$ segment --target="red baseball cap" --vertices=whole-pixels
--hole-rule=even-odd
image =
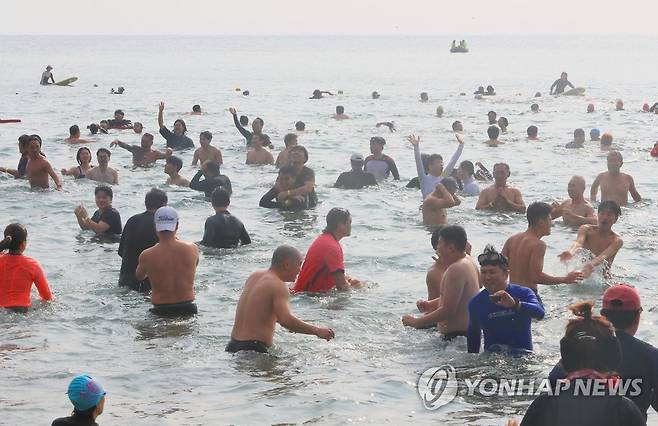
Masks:
[[[608,288],[603,295],[603,309],[613,311],[637,311],[641,309],[641,303],[639,295],[635,289],[635,288],[627,284],[621,283],[620,284],[616,284]]]

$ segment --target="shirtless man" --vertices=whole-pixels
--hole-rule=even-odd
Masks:
[[[202,165],[205,161],[209,160],[213,161],[220,165],[223,165],[223,160],[222,155],[220,150],[211,145],[212,138],[213,136],[211,132],[207,131],[204,131],[200,133],[199,141],[201,146],[194,153],[192,163],[193,166],[196,166],[199,161]]]
[[[487,129],[487,133],[489,138],[489,140],[485,141],[484,144],[491,147],[497,146],[506,143],[504,142],[499,140],[498,138],[500,134],[500,128],[494,125],[492,126],[491,126]]]
[[[343,120],[351,118],[344,113],[345,110],[343,106],[339,105],[340,106],[336,106],[335,110],[336,112],[332,117],[337,120]]]
[[[287,133],[284,138],[284,143],[285,147],[278,155],[275,162],[276,167],[279,168],[289,165],[290,161],[289,157],[290,149],[298,144],[298,135],[294,133]]]
[[[118,140],[115,140],[110,143],[110,147],[118,146],[132,153],[134,165],[144,167],[155,163],[157,160],[164,159],[172,155],[173,151],[168,147],[165,152],[152,149],[154,138],[152,134],[148,133],[144,133],[141,138],[141,146],[127,144]]]
[[[461,201],[455,194],[457,187],[456,181],[452,178],[444,178],[436,187],[434,191],[424,199],[421,207],[424,224],[434,226],[439,225],[443,225],[447,223],[447,214],[446,209],[459,205]]]
[[[263,148],[263,144],[265,140],[261,134],[254,133],[251,139],[251,143],[252,149],[248,151],[246,158],[246,164],[265,165],[270,164],[274,164],[274,158],[272,154],[267,150]]]
[[[166,160],[164,171],[169,177],[166,181],[166,185],[173,185],[185,187],[189,187],[189,180],[180,175],[179,173],[183,166],[183,162],[179,157],[175,156],[169,156]]]
[[[576,241],[569,250],[562,253],[559,256],[562,261],[569,261],[579,249],[588,249],[595,257],[584,265],[583,270],[584,277],[588,277],[597,266],[605,262],[604,267],[604,273],[607,275],[617,253],[623,244],[622,238],[610,229],[617,222],[618,218],[621,214],[621,210],[618,204],[613,201],[604,201],[599,204],[598,211],[598,225],[594,224],[586,224],[580,227]]]
[[[551,218],[556,219],[562,216],[565,224],[573,226],[580,226],[586,224],[597,224],[597,219],[593,209],[588,201],[584,199],[584,192],[586,187],[586,183],[584,178],[580,176],[573,176],[568,183],[568,195],[571,198],[560,203],[556,202],[552,204]]]
[[[641,196],[636,189],[633,177],[620,171],[623,164],[623,156],[617,151],[611,151],[607,156],[607,165],[608,171],[599,174],[596,178],[591,187],[590,198],[591,202],[596,202],[599,185],[601,188],[601,201],[614,201],[620,206],[626,206],[628,202],[628,194],[630,193],[635,202],[641,201]]]
[[[568,75],[566,72],[562,72],[560,78],[556,80],[551,86],[549,91],[551,95],[555,94],[555,95],[563,93],[565,88],[568,86],[572,88],[575,88],[573,84],[568,81]]]
[[[31,188],[41,188],[45,189],[49,188],[49,175],[55,183],[57,191],[62,189],[62,183],[59,177],[55,172],[50,164],[41,153],[40,137],[33,135],[29,138],[28,145],[28,160],[26,170],[26,174]]]
[[[460,226],[447,226],[440,230],[437,246],[437,252],[447,267],[441,280],[439,297],[425,302],[420,300],[416,306],[423,309],[424,315],[419,317],[408,315],[403,316],[402,323],[406,326],[417,328],[424,328],[437,324],[445,340],[449,340],[457,336],[465,336],[468,326],[468,304],[472,297],[476,295],[480,288],[477,268],[470,258],[466,255],[467,239],[466,232]]]
[[[98,165],[87,172],[86,177],[91,180],[112,184],[118,184],[118,174],[116,170],[108,167],[111,155],[111,152],[105,148],[100,148],[97,152],[97,159]]]
[[[543,272],[544,259],[546,245],[540,238],[550,235],[552,222],[551,217],[551,206],[542,202],[534,202],[528,208],[527,213],[528,227],[526,231],[514,235],[505,242],[501,253],[509,260],[510,282],[530,288],[538,295],[538,284],[544,284],[551,285],[565,283],[575,283],[583,278],[583,273],[576,271],[570,272],[567,276],[559,277],[552,276]]]
[[[91,143],[90,141],[83,139],[81,139],[80,134],[80,130],[78,125],[74,125],[69,128],[69,130],[70,136],[64,140],[65,142],[75,144],[87,144]]]
[[[156,245],[143,251],[140,255],[135,275],[138,281],[144,280],[148,277],[152,288],[151,301],[153,305],[151,312],[160,316],[189,316],[197,313],[197,308],[195,302],[194,281],[196,269],[199,261],[198,249],[196,244],[176,239],[179,218],[177,213],[173,208],[165,206],[159,208],[154,215],[154,223],[158,241]]]
[[[508,186],[507,181],[510,175],[510,169],[508,164],[504,163],[498,163],[494,165],[493,171],[495,183],[481,192],[475,208],[478,210],[485,209],[489,209],[497,211],[512,211],[520,213],[525,212],[526,208],[521,193],[518,189]]]
[[[332,329],[313,326],[297,318],[290,310],[288,299],[290,294],[286,282],[293,282],[300,270],[302,262],[302,257],[299,251],[293,247],[284,245],[278,247],[273,254],[270,268],[252,273],[246,282],[236,310],[234,325],[231,334],[231,339],[226,348],[226,352],[253,351],[266,354],[273,341],[276,322],[291,332],[313,335],[328,341],[336,336]]]

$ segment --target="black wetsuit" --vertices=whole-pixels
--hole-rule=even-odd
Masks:
[[[25,176],[26,174],[26,170],[28,161],[28,157],[29,156],[25,155],[20,158],[17,169],[18,173],[18,174],[17,178],[21,178]]]
[[[146,249],[154,246],[158,241],[154,224],[154,213],[148,211],[132,216],[125,224],[119,245],[118,253],[122,260],[119,278],[119,286],[127,286],[137,291],[146,291],[150,290],[150,283],[147,277],[144,281],[138,281],[135,274],[140,254]]]
[[[108,224],[109,228],[103,234],[117,235],[122,233],[122,226],[120,214],[115,208],[110,208],[102,211],[100,209],[95,212],[91,218],[92,222],[98,223],[102,221]]]
[[[255,340],[243,341],[236,340],[231,338],[230,342],[226,345],[225,351],[231,353],[235,353],[241,351],[252,351],[260,353],[268,353],[268,348],[263,342]]]
[[[166,145],[168,148],[177,149],[191,148],[195,146],[194,145],[193,140],[188,137],[184,135],[177,135],[170,131],[166,126],[161,127],[159,132],[162,137],[166,139]]]
[[[361,170],[352,170],[352,171],[341,173],[335,183],[334,187],[338,188],[353,189],[360,189],[366,186],[377,185],[377,181],[372,173],[365,172]]]
[[[244,128],[240,123],[237,114],[233,114],[233,118],[235,126],[245,139],[247,146],[251,146],[251,141],[253,133]],[[263,146],[267,146],[271,145],[271,140],[267,134],[261,134],[264,140],[263,142]]]
[[[78,414],[71,415],[73,416],[55,419],[50,426],[99,426],[91,417]]]
[[[110,128],[117,129],[125,128],[123,127],[129,126],[132,124],[131,120],[121,119],[122,120],[111,119],[107,120],[109,129]]]
[[[192,301],[188,301],[170,304],[154,304],[150,311],[152,314],[163,317],[184,317],[196,315],[198,311],[197,307],[193,300]]]
[[[231,183],[228,177],[224,175],[219,175],[211,178],[207,178],[201,181],[201,177],[203,176],[203,172],[200,169],[190,182],[189,187],[194,190],[201,191],[205,193],[206,197],[210,197],[215,188],[221,187],[225,190],[230,194],[232,193],[232,188]]]
[[[204,235],[201,244],[211,247],[220,248],[231,248],[236,247],[240,244],[245,245],[250,244],[251,240],[243,224],[239,219],[232,215],[227,211],[219,213],[206,219]]]
[[[302,210],[308,208],[308,203],[304,202],[294,199],[283,205],[276,199],[280,191],[275,187],[273,187],[262,197],[259,203],[259,207],[272,208],[278,208],[288,210]]]
[[[296,176],[294,186],[295,189],[299,188],[305,185],[305,181],[306,182],[315,178],[314,171],[308,167],[304,166],[301,170]],[[312,208],[316,206],[318,201],[317,196],[314,188],[310,193],[306,195],[306,203],[308,208]]]

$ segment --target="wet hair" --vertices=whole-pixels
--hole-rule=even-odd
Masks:
[[[335,109],[337,114],[343,114],[345,110],[343,106],[339,105],[338,107],[337,105]]]
[[[495,163],[492,169],[492,172],[498,166],[504,166],[506,169],[508,173],[512,173],[511,172],[509,165],[506,163],[502,163],[502,162],[500,163]]]
[[[488,112],[487,115],[488,116],[494,114],[492,115],[496,115],[498,114],[494,111],[492,110]]]
[[[115,117],[117,115],[125,116],[124,112],[120,109],[117,109],[114,113]]]
[[[503,127],[508,127],[509,125],[508,119],[505,117],[500,117],[498,120],[499,125],[501,122],[504,123]]]
[[[97,134],[99,130],[99,126],[97,124],[93,123],[88,126],[87,125],[87,129],[89,129],[91,134],[93,135]]]
[[[239,119],[240,124],[243,126],[247,126],[249,122],[248,116],[244,115],[241,115]]]
[[[259,121],[261,123],[261,127],[264,127],[264,120],[262,118],[258,117],[257,117],[252,121],[254,122]]]
[[[213,136],[211,132],[209,131],[204,131],[200,133],[200,138],[203,138],[209,140],[207,141],[212,141]]]
[[[609,146],[612,145],[613,138],[612,134],[605,132],[607,133],[603,133],[600,138],[600,144],[603,145]]]
[[[453,131],[463,130],[463,126],[461,122],[459,120],[452,122],[452,127]]]
[[[81,133],[78,125],[72,125],[71,127],[70,125],[69,132],[71,136]]]
[[[550,216],[552,209],[550,205],[544,202],[532,202],[528,207],[526,212],[526,216],[529,226],[533,226],[537,224],[541,219],[550,218]]]
[[[420,95],[421,99],[428,99],[428,93],[426,92],[421,92]]]
[[[213,207],[227,207],[230,203],[230,194],[226,190],[221,187],[218,187],[213,190],[211,197],[211,203]]]
[[[328,233],[332,232],[336,230],[339,224],[347,222],[351,216],[349,210],[342,208],[332,208],[328,213],[326,217],[326,221],[327,225],[323,232]]]
[[[442,228],[439,233],[440,240],[442,240],[448,244],[453,245],[458,251],[463,252],[465,251],[467,243],[467,235],[465,230],[460,226],[455,225],[451,225]]]
[[[622,212],[620,207],[616,202],[611,200],[607,200],[600,203],[598,207],[598,212],[599,214],[605,211],[607,211],[612,212],[617,218],[622,215],[621,214]]]
[[[96,153],[97,156],[102,153],[105,153],[109,156],[107,157],[111,157],[111,153],[108,149],[104,148],[99,148]]]
[[[490,140],[494,140],[498,138],[500,134],[500,130],[497,126],[493,125],[487,129],[488,138],[489,136]]]
[[[378,136],[371,137],[370,142],[370,143],[374,143],[378,144],[382,146],[382,147],[387,144],[384,138],[379,136]]]
[[[487,92],[494,92],[494,87],[492,85],[488,85],[486,89]]]
[[[292,166],[288,165],[279,169],[279,170],[278,174],[281,175],[296,176],[296,172],[294,168]]]
[[[22,224],[18,223],[12,223],[7,226],[4,231],[4,239],[0,243],[0,252],[7,250],[11,253],[18,253],[19,250],[22,243],[26,241],[27,237],[27,230]]]
[[[281,245],[274,250],[271,261],[271,267],[282,265],[285,261],[292,260],[298,260],[300,256],[299,251],[295,248],[291,246],[287,245]]]
[[[153,188],[148,192],[146,193],[145,198],[145,206],[147,210],[156,210],[161,207],[166,206],[168,202],[168,198],[167,193],[157,188]]]
[[[539,105],[537,103],[533,103],[531,106],[531,111],[538,110],[539,110]]]
[[[447,177],[442,179],[440,183],[444,186],[449,193],[454,194],[456,191],[458,187],[457,183],[455,179],[451,177]]]
[[[532,125],[527,128],[527,135],[530,137],[536,137],[538,133],[538,129],[537,126]]]
[[[292,143],[297,141],[297,135],[293,133],[289,133],[284,136],[284,143],[286,147],[290,146]]]
[[[25,147],[29,144],[30,138],[30,136],[26,134],[22,134],[24,135],[19,136],[18,140],[19,146],[21,146]]]
[[[217,163],[213,161],[209,161],[206,165],[206,170],[210,172],[215,176],[218,176],[220,173],[220,165]]]
[[[470,161],[469,160],[465,160],[460,163],[459,168],[463,170],[471,176],[473,176],[475,172],[474,168],[474,164]]]
[[[305,162],[307,162],[309,157],[308,152],[304,146],[300,145],[294,145],[290,150],[290,152],[293,152],[298,150],[302,152],[303,153],[305,158]]]
[[[82,147],[78,149],[76,155],[76,159],[79,165],[81,162],[80,155],[82,151],[86,151],[89,153],[90,159],[92,156],[92,154],[89,148],[87,147]]]
[[[201,112],[201,106],[197,104],[195,104],[194,106],[193,104],[192,111],[195,112]]]
[[[33,134],[34,135],[30,135],[28,140],[28,144],[36,140],[39,144],[40,148],[42,145],[42,141],[39,135]]]
[[[583,129],[581,128],[577,128],[579,129],[575,129],[573,134],[574,136],[574,138],[585,138],[585,133]]]
[[[181,119],[178,119],[174,121],[174,125],[180,122],[183,128],[183,133],[186,133],[187,131],[187,129],[185,121]]]
[[[497,251],[493,245],[487,244],[482,254],[477,257],[478,262],[481,267],[488,266],[497,266],[506,271],[509,269],[509,261],[507,257]]]
[[[166,163],[172,165],[176,168],[177,172],[181,170],[183,166],[183,162],[181,158],[172,155],[172,156],[166,158]]]
[[[441,161],[443,161],[443,157],[439,154],[430,154],[428,158],[427,156],[427,167],[429,168],[430,165],[434,162],[438,160]]]
[[[146,138],[151,140],[152,143],[154,139],[154,138],[153,134],[147,132],[142,135],[142,138]]]
[[[541,92],[536,92],[534,96],[535,97],[540,97],[542,96]]]
[[[305,123],[301,121],[297,121],[295,124],[295,128],[297,131],[301,131],[305,130]]]
[[[100,185],[95,188],[94,193],[96,195],[98,195],[98,193],[103,192],[112,199],[113,199],[113,193],[112,189],[109,186],[105,185]]]
[[[621,363],[621,349],[611,323],[603,316],[591,315],[594,304],[591,300],[572,304],[569,308],[576,317],[569,320],[564,337],[560,340],[560,348],[563,368],[568,372],[584,369],[591,369],[601,372],[614,372]]]
[[[134,122],[133,124],[133,128],[138,126],[143,128],[143,124],[140,122]]]
[[[438,244],[438,243],[440,236],[440,232],[442,228],[446,226],[444,225],[439,225],[433,232],[430,240],[432,248],[436,251]]]

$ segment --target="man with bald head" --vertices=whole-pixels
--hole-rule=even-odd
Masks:
[[[590,196],[592,202],[596,202],[599,185],[601,188],[601,201],[613,201],[620,206],[626,206],[628,202],[628,194],[630,193],[635,202],[641,201],[641,196],[636,189],[633,176],[619,172],[623,164],[623,158],[621,153],[617,151],[611,151],[607,156],[607,172],[600,173],[592,184]]]
[[[586,188],[586,180],[581,176],[573,176],[568,183],[568,194],[570,199],[566,200],[561,203],[555,202],[552,205],[551,218],[554,219],[562,217],[565,224],[572,226],[580,226],[586,224],[597,224],[597,219],[593,209],[588,201],[584,199],[584,192]]]
[[[314,335],[329,341],[335,336],[334,331],[329,328],[316,327],[297,318],[290,310],[288,301],[289,291],[286,282],[294,282],[300,270],[302,262],[302,256],[296,248],[282,244],[275,250],[272,257],[270,268],[252,273],[246,282],[236,310],[235,319],[230,341],[226,347],[226,352],[253,351],[266,354],[273,341],[275,326],[277,322],[291,332]]]

